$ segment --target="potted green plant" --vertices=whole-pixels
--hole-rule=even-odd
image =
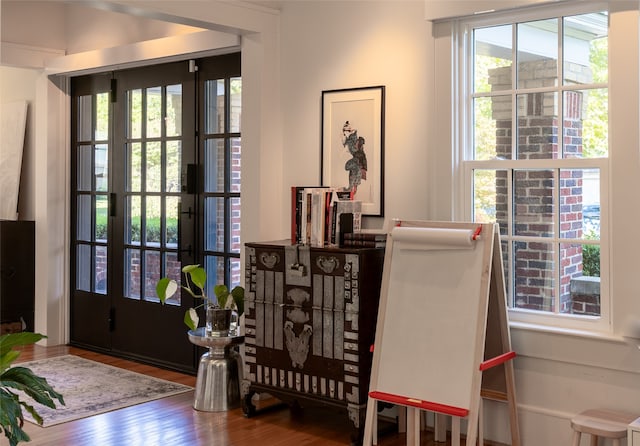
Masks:
[[[46,379],[35,375],[29,368],[18,366],[11,367],[12,363],[19,357],[20,352],[13,347],[33,344],[46,337],[37,333],[22,332],[6,334],[0,337],[0,427],[11,446],[15,446],[20,442],[27,442],[31,440],[21,427],[24,425],[23,408],[31,415],[38,424],[42,425],[43,420],[33,406],[22,400],[14,390],[19,390],[35,401],[48,407],[56,409],[54,399],[64,406],[64,400],[62,395],[58,393],[47,383]]]
[[[196,263],[195,265],[187,265],[182,268],[185,280],[181,288],[185,290],[193,297],[198,300],[202,299],[202,303],[195,307],[189,308],[185,313],[184,322],[192,331],[198,327],[199,319],[197,311],[200,307],[205,307],[206,322],[205,331],[207,336],[228,336],[233,311],[236,310],[238,319],[243,313],[244,307],[244,287],[236,286],[230,292],[226,285],[218,284],[214,286],[215,301],[207,297],[205,292],[207,276],[205,269]],[[178,289],[178,283],[173,279],[165,277],[157,282],[156,293],[163,305]]]

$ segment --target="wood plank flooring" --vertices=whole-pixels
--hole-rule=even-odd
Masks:
[[[24,445],[55,446],[196,446],[204,445],[223,446],[341,446],[350,444],[350,423],[343,414],[323,410],[307,408],[299,413],[283,408],[262,413],[250,418],[245,418],[241,409],[235,409],[225,412],[202,412],[192,409],[193,391],[83,419],[44,428],[27,422],[25,429],[33,441]],[[195,386],[195,377],[68,346],[48,347],[30,346],[23,349],[19,362],[62,355],[71,354],[156,377],[188,385]],[[379,446],[400,446],[406,443],[406,435],[393,432],[380,437]],[[422,432],[421,446],[443,446],[450,443],[434,443],[432,432]],[[9,444],[2,434],[0,441],[0,446]]]

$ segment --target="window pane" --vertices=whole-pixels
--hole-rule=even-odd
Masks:
[[[515,300],[515,308],[555,312],[555,284],[553,243],[515,241],[513,245],[514,266],[512,270],[514,275],[513,279]]]
[[[159,142],[148,142],[146,145],[146,192],[161,192],[161,164],[162,160],[161,155],[161,147]]]
[[[230,138],[231,148],[231,187],[230,192],[241,192],[241,138]]]
[[[522,169],[514,171],[513,188],[513,211],[514,215],[513,230],[515,236],[554,237],[555,207],[554,194],[556,181],[553,170]]]
[[[127,226],[125,238],[126,242],[130,244],[140,244],[141,239],[140,235],[141,223],[141,196],[130,196],[126,198],[127,202],[127,219],[126,226]]]
[[[106,294],[107,290],[107,267],[108,263],[107,254],[107,246],[96,246],[95,249],[96,256],[95,257],[95,292],[101,294]]]
[[[506,25],[488,28],[478,29],[474,30],[474,49],[475,53],[474,76],[474,92],[485,92],[503,90],[510,90],[512,87],[511,77],[512,57],[512,25]]]
[[[224,139],[206,139],[205,144],[205,192],[224,192]]]
[[[518,88],[531,88],[548,87],[557,85],[558,59],[558,19],[549,19],[539,21],[517,24],[517,70]]]
[[[95,222],[95,241],[106,242],[108,237],[108,199],[106,195],[96,195]]]
[[[127,145],[129,153],[128,154],[128,161],[129,165],[127,166],[128,178],[127,180],[128,184],[128,191],[139,192],[141,191],[142,172],[142,147],[141,143],[132,143]]]
[[[95,141],[103,141],[108,139],[109,133],[109,93],[100,93],[96,95],[96,118]]]
[[[592,89],[588,90],[564,91],[564,124],[565,128],[564,139],[564,158],[595,158],[608,156],[608,89]]]
[[[565,63],[564,84],[604,83],[608,82],[608,12],[598,12],[564,18],[564,34],[563,39]]]
[[[139,89],[127,91],[128,101],[128,108],[129,114],[128,121],[128,137],[134,139],[141,138],[142,132],[142,91]]]
[[[168,141],[166,145],[166,174],[165,191],[177,193],[181,192],[181,161],[182,156],[181,145],[181,141]]]
[[[231,78],[230,83],[230,108],[231,106],[230,115],[230,127],[229,131],[233,133],[239,133],[241,130],[241,120],[242,86],[242,82],[241,78]]]
[[[83,145],[78,147],[77,154],[77,189],[80,191],[88,191],[92,190],[92,146],[88,145]]]
[[[156,293],[156,284],[161,277],[160,274],[160,252],[156,251],[144,251],[145,259],[145,277],[144,300],[158,301],[159,300]]]
[[[574,169],[560,169],[560,237],[565,238],[599,240],[600,236],[600,180],[599,169]]]
[[[596,245],[566,244],[560,244],[560,251],[562,263],[560,274],[562,282],[561,301],[561,312],[575,314],[595,316],[600,316],[600,247]]]
[[[216,197],[207,197],[205,200],[205,220],[206,224],[205,235],[205,250],[224,252],[224,228],[225,224],[224,215],[224,198]]]
[[[162,105],[162,87],[152,87],[146,89],[147,98],[146,109],[146,137],[148,138],[161,137]]]
[[[559,159],[558,124],[558,104],[557,93],[551,92],[549,93],[530,93],[517,95],[518,134],[517,159]]]
[[[91,141],[92,137],[92,96],[88,95],[78,97],[77,105],[78,109],[77,114],[78,119],[77,126],[77,135],[78,141]]]
[[[159,246],[161,233],[160,228],[161,204],[161,198],[158,196],[146,196],[146,216],[145,220],[146,228],[146,233],[145,240],[147,244],[153,244],[153,246]]]
[[[76,230],[76,238],[79,240],[88,241],[92,241],[92,206],[91,208],[92,198],[90,195],[80,195],[77,197],[76,222],[77,227]]]
[[[496,221],[496,199],[497,195],[496,170],[484,170],[476,169],[474,173],[473,195],[474,199],[474,214],[473,221],[481,223],[491,223]]]
[[[82,244],[77,246],[76,251],[76,289],[91,292],[90,286],[91,278],[91,246]]]
[[[241,267],[241,263],[239,258],[231,258],[230,261],[231,283],[231,290],[236,286],[241,285],[243,271]]]
[[[166,117],[165,121],[166,125],[166,136],[170,137],[175,136],[180,136],[182,133],[182,85],[171,85],[167,86],[166,111]]]
[[[100,144],[95,146],[95,191],[108,191],[108,145],[104,144]]]
[[[219,79],[217,80],[209,80],[205,82],[204,111],[205,133],[209,134],[218,133],[222,133],[225,131],[224,122],[225,109],[224,104],[225,96],[224,83],[224,79]]]
[[[511,137],[512,135],[512,117],[511,96],[495,96],[491,97],[483,97],[474,99],[474,159],[479,160],[489,160],[497,158],[506,159],[511,159],[512,145]]]
[[[125,281],[125,287],[124,294],[126,298],[140,299],[140,277],[141,271],[140,250],[136,249],[125,249],[125,269],[124,273]]]

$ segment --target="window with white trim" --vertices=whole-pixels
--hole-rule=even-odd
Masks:
[[[545,7],[461,22],[459,39],[465,52],[461,60],[468,64],[461,79],[460,90],[464,99],[460,117],[461,164],[468,215],[476,222],[498,222],[500,228],[510,317],[515,320],[576,328],[602,328],[608,319],[609,305],[606,283],[607,272],[605,231],[607,210],[600,203],[606,191],[608,168],[608,11],[599,9],[575,11],[564,8]]]

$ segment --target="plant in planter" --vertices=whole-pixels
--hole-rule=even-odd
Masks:
[[[185,285],[180,286],[196,299],[202,299],[202,303],[196,307],[190,308],[185,312],[184,321],[187,326],[194,331],[197,327],[200,320],[196,310],[205,306],[206,324],[206,334],[210,336],[224,336],[228,335],[233,309],[239,318],[243,313],[244,307],[244,287],[236,286],[230,292],[226,285],[218,284],[214,286],[215,301],[206,297],[205,288],[207,277],[205,269],[197,265],[186,265],[181,269],[185,277]],[[156,293],[163,305],[178,289],[176,280],[165,277],[159,280],[156,287]]]
[[[18,366],[11,367],[12,363],[19,357],[20,352],[13,347],[33,344],[44,338],[44,335],[28,332],[4,334],[0,338],[0,429],[8,439],[11,446],[15,446],[20,442],[30,441],[29,437],[22,428],[24,424],[23,408],[30,414],[38,424],[42,425],[43,420],[37,412],[34,407],[21,400],[19,396],[13,389],[21,391],[33,400],[50,408],[56,408],[54,400],[58,400],[60,404],[65,405],[63,396],[55,391],[47,382],[45,378],[36,376],[29,368]]]

